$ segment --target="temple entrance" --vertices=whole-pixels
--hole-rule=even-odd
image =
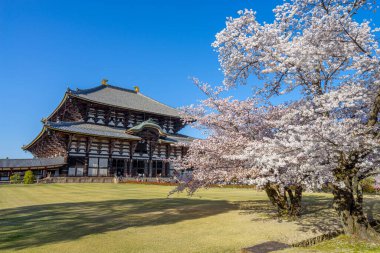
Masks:
[[[166,176],[164,163],[162,160],[158,160],[138,159],[134,159],[132,164],[133,166],[132,172],[132,176],[136,176],[140,175],[140,176],[144,175],[146,177],[155,177]],[[151,164],[151,169],[150,167]]]
[[[115,176],[116,175],[118,177],[126,175],[125,174],[125,160],[123,159],[113,159],[112,162],[112,168]]]
[[[135,172],[136,170],[137,175],[143,175],[148,176],[147,167],[148,169],[147,162],[149,161],[145,160],[133,160],[133,168]]]
[[[152,175],[153,177],[157,177],[166,176],[164,175],[163,174],[163,161],[159,160],[153,160],[152,163]]]

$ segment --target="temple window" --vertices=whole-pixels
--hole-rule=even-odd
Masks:
[[[9,179],[9,174],[11,173],[7,172],[0,172],[0,181],[8,181]]]
[[[107,176],[108,174],[108,159],[106,158],[95,158],[91,157],[90,159],[89,157],[89,163],[88,176]]]
[[[68,161],[69,166],[68,175],[69,176],[83,176],[84,168],[84,162],[85,164],[84,158],[76,157],[70,157]]]

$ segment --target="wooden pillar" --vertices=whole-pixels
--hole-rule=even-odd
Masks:
[[[138,141],[131,141],[130,144],[130,153],[131,165],[132,175],[137,175],[137,168],[134,168],[133,165],[133,161],[134,161],[133,157],[136,147],[138,143]],[[144,172],[145,174],[145,171]]]
[[[171,167],[170,162],[167,162],[166,167],[166,175],[169,176],[170,176],[170,165]]]
[[[131,175],[129,173],[128,167],[129,169],[128,163],[128,159],[123,159],[124,161],[124,171],[123,175],[124,177],[128,175],[127,174]]]
[[[152,177],[152,171],[153,173],[152,168],[152,161],[150,158],[148,161],[148,168],[149,174],[148,172],[149,177]]]
[[[111,115],[111,110],[109,107],[108,109],[104,109],[104,121],[105,125],[106,125],[108,126],[110,121]]]
[[[112,170],[112,155],[114,147],[114,145],[113,147],[114,143],[113,140],[109,140],[108,151],[109,154],[108,159],[108,169],[107,176],[112,176],[116,173],[114,171],[110,171]]]
[[[167,147],[166,150],[166,159],[169,159],[171,150],[171,146],[169,144],[165,146]]]
[[[165,169],[166,165],[166,161],[162,161],[162,165],[161,174],[162,177],[166,177],[166,173]]]
[[[86,149],[85,156],[84,167],[83,176],[88,176],[89,160],[89,152],[91,145],[92,140],[88,137],[86,139]]]
[[[84,120],[86,123],[89,119],[88,115],[89,113],[89,104],[87,103],[85,103],[85,110],[84,114],[85,113]]]
[[[133,169],[133,159],[130,159],[129,162],[129,174],[131,177],[135,176],[135,173]]]
[[[150,160],[143,160],[144,162],[144,174],[145,176],[149,176],[149,168],[148,161]]]

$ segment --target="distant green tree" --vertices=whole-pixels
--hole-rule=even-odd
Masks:
[[[375,185],[376,186],[375,178],[373,177],[369,177],[361,181],[362,190],[364,193],[368,193],[372,194],[377,192]]]
[[[21,183],[21,177],[19,173],[16,173],[10,176],[10,182],[13,184],[17,184]]]
[[[35,177],[32,171],[30,170],[26,171],[26,172],[24,176],[24,179],[23,180],[24,184],[33,184],[35,180]]]

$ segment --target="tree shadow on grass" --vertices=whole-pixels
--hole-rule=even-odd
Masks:
[[[304,232],[325,233],[339,229],[339,223],[332,207],[332,200],[329,198],[318,196],[304,196],[302,203],[302,214],[300,218],[290,219],[279,217],[276,208],[267,200],[248,201],[240,203],[241,214],[256,214],[254,221],[266,219],[269,220],[277,219],[278,222],[294,222],[299,226],[299,230]]]
[[[11,249],[20,249],[39,246],[50,243],[73,240],[92,234],[104,233],[110,231],[125,229],[129,227],[150,226],[168,224],[220,214],[237,208],[236,206],[226,201],[220,201],[189,199],[176,199],[169,198],[165,199],[135,199],[94,202],[65,203],[30,206],[0,210],[0,250]]]
[[[262,200],[239,202],[241,211],[241,214],[245,215],[250,214],[257,214],[253,221],[269,219],[276,219],[280,222],[294,222],[299,226],[299,230],[303,232],[309,232],[321,234],[326,234],[333,233],[342,229],[340,221],[333,207],[332,197],[309,195],[303,197],[302,206],[302,213],[301,217],[291,220],[278,217],[277,212],[274,206],[270,204],[269,200]],[[370,219],[374,217],[376,219],[380,219],[380,198],[366,198],[365,200],[364,209]]]

